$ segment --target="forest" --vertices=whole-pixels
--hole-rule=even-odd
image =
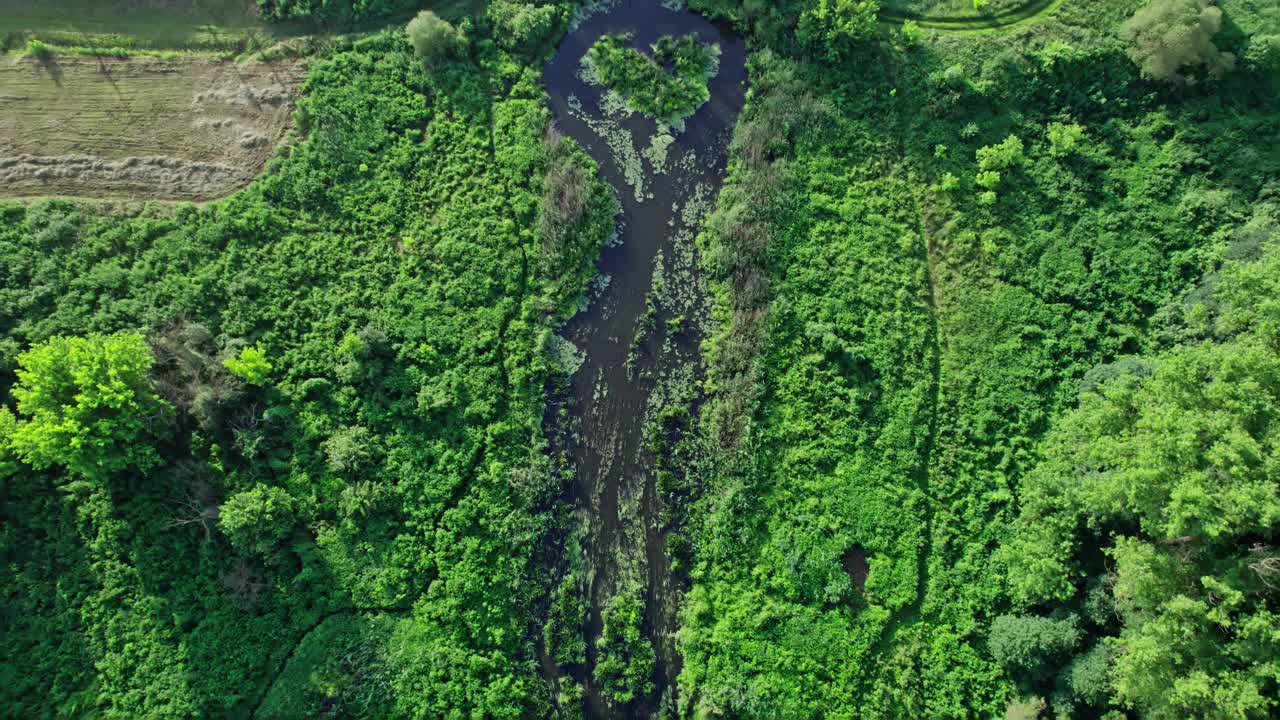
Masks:
[[[165,195],[66,194],[76,176],[61,172],[54,193],[0,193],[0,716],[20,718],[942,718],[1261,719],[1280,715],[1280,5],[1264,0],[456,0],[227,0],[254,24],[171,35],[191,3],[165,0],[165,36],[129,29],[2,27],[2,61],[56,85],[60,64],[109,52],[115,62],[275,63],[304,69],[288,132],[258,175],[225,197],[176,202]],[[556,58],[572,51],[569,64],[599,98],[562,96]],[[0,176],[28,155],[0,111]],[[600,323],[601,344],[576,342],[572,323]],[[644,243],[654,257],[630,273],[626,243]],[[594,409],[611,401],[624,428],[608,427]],[[733,131],[702,137],[710,117]]]

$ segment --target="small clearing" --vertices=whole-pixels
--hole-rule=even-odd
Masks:
[[[297,60],[238,63],[208,56],[111,58],[107,57],[56,56],[45,59],[0,56],[0,196],[69,195],[95,197],[132,197],[183,200],[206,200],[223,196],[249,183],[259,173],[288,128],[304,69]]]

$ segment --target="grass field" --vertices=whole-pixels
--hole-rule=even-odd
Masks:
[[[0,0],[0,40],[7,51],[25,49],[26,40],[34,38],[55,46],[116,48],[134,51],[179,50],[231,53],[238,53],[269,44],[283,29],[266,27],[257,17],[252,0],[51,0],[44,2],[29,2],[25,0]]]
[[[303,69],[298,61],[234,63],[202,54],[174,58],[138,57],[127,59],[99,57],[57,56],[44,60],[26,56],[0,57],[0,195],[17,196],[60,194],[99,197],[139,197],[200,200],[222,196],[248,183],[257,174],[287,130]]]

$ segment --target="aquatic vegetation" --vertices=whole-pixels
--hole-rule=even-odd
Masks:
[[[629,108],[668,123],[676,123],[690,116],[709,100],[707,81],[718,73],[720,49],[718,44],[702,42],[696,33],[692,33],[677,37],[669,35],[661,37],[652,47],[650,56],[627,45],[628,35],[606,35],[594,44],[583,60],[590,77],[621,97]]]

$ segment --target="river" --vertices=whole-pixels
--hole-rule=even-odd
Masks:
[[[642,441],[645,420],[659,392],[665,397],[680,388],[695,388],[701,375],[699,348],[707,318],[706,290],[698,270],[694,240],[699,223],[715,202],[726,166],[728,144],[746,92],[745,46],[741,39],[696,13],[668,8],[657,0],[622,0],[589,16],[565,38],[543,73],[559,129],[586,149],[620,198],[619,236],[603,251],[589,304],[560,330],[585,358],[570,380],[568,403],[571,431],[553,432],[553,442],[570,461],[576,477],[569,494],[582,524],[582,550],[587,570],[587,667],[543,668],[551,682],[562,672],[585,684],[585,714],[591,718],[646,717],[673,701],[679,659],[674,646],[675,610],[683,581],[671,570],[665,547],[664,508],[655,483],[654,460]],[[659,123],[604,100],[604,90],[582,79],[580,61],[594,42],[606,33],[632,33],[630,45],[646,50],[662,36],[692,33],[721,48],[719,71],[709,82],[710,100],[686,121],[682,132],[659,133]],[[643,631],[656,654],[653,692],[621,705],[607,701],[592,678],[604,604],[621,588],[642,587],[645,603]]]

